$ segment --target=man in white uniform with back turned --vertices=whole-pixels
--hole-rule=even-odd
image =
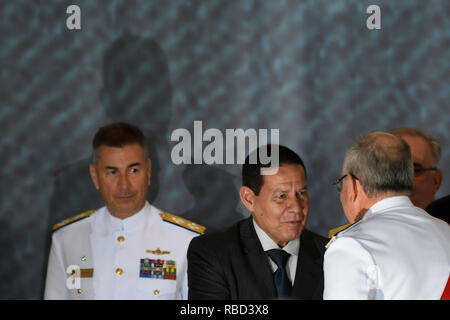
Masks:
[[[93,140],[93,162],[90,166],[90,173],[96,188],[100,191],[107,206],[95,210],[89,211],[55,225],[53,235],[46,280],[45,299],[187,299],[187,273],[186,252],[191,239],[204,231],[204,227],[181,218],[161,211],[148,203],[146,199],[151,175],[151,163],[147,153],[145,139],[141,131],[137,127],[124,123],[115,123],[99,129]]]
[[[331,238],[324,259],[324,299],[441,299],[449,288],[447,284],[450,271],[450,229],[447,223],[431,216],[422,209],[414,206],[408,197],[413,189],[414,169],[409,146],[403,139],[388,133],[377,132],[366,135],[358,139],[348,150],[344,159],[342,177],[337,181],[340,198],[345,214],[351,225]]]

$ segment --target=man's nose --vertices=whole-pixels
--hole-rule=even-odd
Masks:
[[[301,196],[299,197],[291,197],[288,203],[288,207],[289,211],[297,213],[301,212],[304,209],[305,205],[305,199]]]
[[[121,174],[120,174],[119,178],[118,185],[120,189],[129,189],[130,185],[131,187],[129,176],[125,173]]]

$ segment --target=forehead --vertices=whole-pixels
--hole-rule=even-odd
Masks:
[[[137,162],[141,162],[145,159],[145,155],[144,150],[138,143],[134,143],[120,147],[110,147],[102,144],[99,148],[99,162],[106,165],[119,164],[127,164]]]
[[[432,154],[431,148],[429,144],[423,137],[410,135],[405,135],[401,137],[409,144],[411,151],[412,157],[414,162],[419,163],[428,163],[430,160],[431,162]]]
[[[298,164],[284,164],[279,167],[278,172],[274,175],[264,175],[262,189],[268,190],[272,190],[278,187],[284,186],[287,187],[289,186],[304,187],[306,186],[306,177],[304,168]]]

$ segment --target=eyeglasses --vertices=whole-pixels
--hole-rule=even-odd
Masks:
[[[337,189],[337,190],[339,194],[342,190],[343,186],[342,187],[343,179],[347,177],[348,174],[345,174],[334,182],[333,185],[335,185]],[[355,179],[358,180],[358,178],[354,175],[352,173],[348,173]]]
[[[421,175],[423,172],[428,171],[437,171],[437,168],[435,167],[424,168],[420,166],[414,166],[414,175],[417,176]]]

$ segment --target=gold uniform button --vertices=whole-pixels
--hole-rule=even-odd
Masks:
[[[82,290],[81,289],[77,289],[77,293],[80,294],[82,293]]]
[[[125,238],[123,236],[119,236],[117,239],[118,242],[121,243],[125,241]]]
[[[117,268],[115,272],[116,272],[116,274],[120,276],[121,275],[123,274],[123,269],[121,268]]]
[[[157,290],[154,290],[154,295],[159,295],[159,290],[155,289]]]

